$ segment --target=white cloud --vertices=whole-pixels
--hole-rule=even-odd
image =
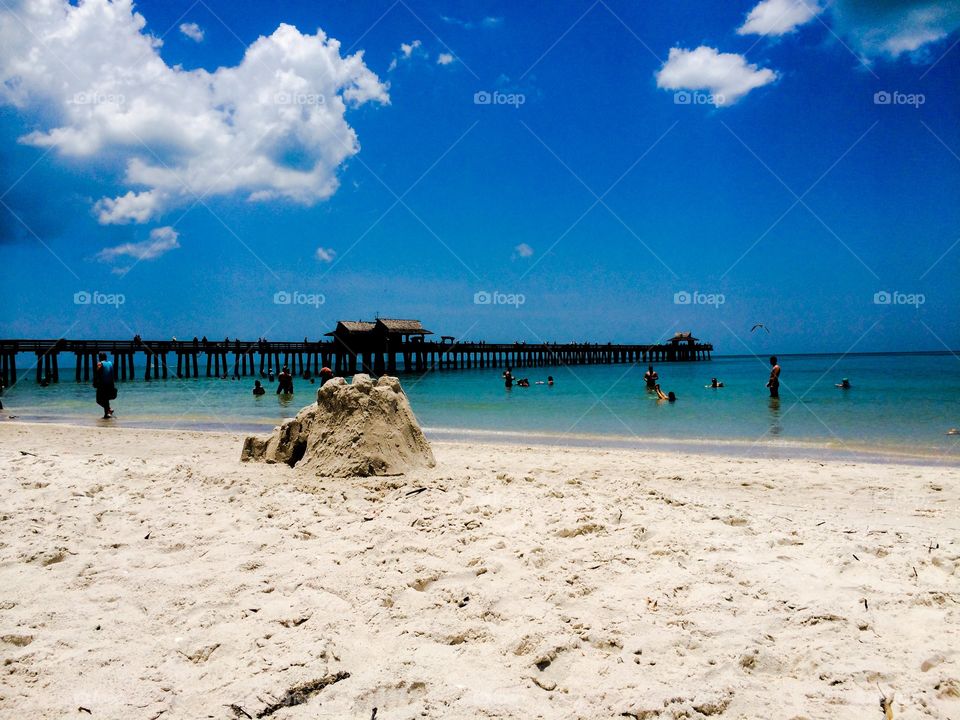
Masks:
[[[884,56],[895,58],[904,53],[914,53],[927,44],[943,40],[960,27],[960,0],[890,0],[880,3],[866,3],[856,0],[835,0],[830,7],[837,33],[851,41],[855,49],[867,57]]]
[[[503,17],[487,16],[479,21],[468,21],[450,16],[441,16],[444,22],[448,24],[456,25],[468,30],[471,30],[479,27],[491,29],[500,26],[503,21]]]
[[[198,43],[204,41],[204,30],[196,23],[190,22],[180,24],[179,29],[182,34]]]
[[[178,240],[179,233],[169,226],[152,229],[148,241],[126,243],[121,245],[103,249],[97,256],[98,261],[110,262],[122,257],[130,257],[139,261],[156,259],[167,252],[180,247]],[[124,274],[130,268],[114,268],[117,273]]]
[[[134,188],[122,195],[100,199],[95,208],[101,223],[145,222],[174,206],[192,202],[198,196],[244,194],[251,201],[282,199],[309,205],[332,196],[338,187],[337,168],[360,150],[356,134],[345,119],[346,108],[369,102],[390,103],[386,86],[365,66],[361,52],[342,58],[340,42],[319,31],[307,36],[286,23],[248,47],[240,64],[210,72],[168,66],[158,53],[160,41],[144,32],[145,19],[133,10],[131,0],[88,0],[75,6],[64,0],[33,0],[18,5],[16,11],[0,10],[0,102],[13,105],[47,127],[22,137],[20,141],[78,159],[120,158],[125,163],[124,184]]]
[[[895,58],[905,53],[915,53],[931,43],[943,40],[960,27],[960,0],[885,0],[881,2],[866,2],[862,0],[834,0],[826,5],[835,32],[851,44],[855,50],[868,59],[880,56]],[[825,9],[814,0],[763,0],[750,11],[738,33],[774,36],[785,34],[810,21]]]
[[[396,69],[399,63],[410,59],[422,46],[422,41],[418,39],[412,41],[409,43],[401,43],[400,48],[400,55],[393,58],[388,68],[388,71],[392,71]]]
[[[733,104],[752,90],[772,82],[776,79],[776,72],[747,63],[743,56],[731,53],[719,53],[717,49],[701,46],[693,50],[672,48],[666,61],[656,75],[658,88],[678,90],[707,90],[712,94],[714,105],[720,106]]]
[[[440,53],[437,58],[437,63],[441,65],[447,65],[453,63],[455,59],[453,55],[449,53]]]
[[[336,251],[331,248],[318,247],[315,253],[316,259],[322,262],[331,263],[335,259]]]
[[[403,42],[400,47],[403,59],[409,59],[412,55],[414,51],[422,46],[422,42],[419,40],[415,40],[408,44]]]
[[[751,10],[744,23],[737,31],[740,35],[753,34],[771,36],[778,36],[791,32],[816,17],[822,10],[816,3],[805,0],[763,0]]]
[[[514,247],[515,252],[521,257],[526,258],[533,256],[534,250],[528,243],[522,243]]]

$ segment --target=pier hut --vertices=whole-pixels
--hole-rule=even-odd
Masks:
[[[386,356],[386,371],[392,373],[396,372],[396,353],[401,352],[403,356],[404,370],[414,370],[420,371],[426,369],[426,356],[424,342],[425,336],[435,334],[425,329],[420,320],[377,318],[373,332],[378,348],[377,361]],[[382,363],[378,374],[383,372]]]
[[[686,361],[702,359],[707,357],[707,354],[702,355],[700,354],[710,352],[703,347],[701,347],[699,339],[693,336],[692,332],[686,331],[675,332],[673,337],[668,340],[666,344],[667,350],[667,359],[671,361]]]
[[[374,321],[338,321],[336,328],[325,336],[333,338],[335,365],[334,372],[340,375],[361,371],[378,375],[397,372],[397,355],[402,354],[405,370],[426,370],[427,356],[424,337],[433,333],[423,327],[421,320],[378,318]]]
[[[363,372],[373,373],[375,342],[374,330],[376,323],[367,321],[338,321],[335,330],[324,335],[332,338],[333,343],[334,373],[341,375],[357,372],[359,366]]]

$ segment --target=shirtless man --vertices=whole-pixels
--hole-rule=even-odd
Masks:
[[[771,356],[769,360],[771,366],[771,370],[767,386],[769,389],[771,398],[779,398],[779,378],[781,370],[776,356]]]
[[[293,394],[294,390],[293,387],[292,376],[287,366],[284,365],[280,373],[277,377],[278,383],[278,387],[275,394]]]
[[[647,372],[643,375],[647,390],[653,390],[656,388],[659,378],[658,374],[654,369],[652,365],[649,364]]]

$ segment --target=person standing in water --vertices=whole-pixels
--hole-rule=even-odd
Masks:
[[[294,390],[293,387],[292,376],[287,366],[284,366],[279,374],[277,378],[278,382],[278,386],[276,394],[293,394]]]
[[[658,373],[654,369],[652,365],[649,365],[647,372],[643,375],[647,390],[655,390],[659,379]]]
[[[102,407],[104,411],[103,420],[113,417],[114,412],[110,405],[110,401],[116,399],[117,395],[113,363],[108,360],[106,352],[100,352],[98,356],[99,360],[95,368],[93,385],[96,390],[96,403]]]
[[[513,376],[510,368],[508,367],[503,374],[504,379],[506,388],[512,388],[513,384]]]
[[[779,398],[779,387],[780,381],[779,379],[781,370],[776,356],[771,356],[769,362],[771,366],[771,370],[767,386],[769,389],[771,398]]]

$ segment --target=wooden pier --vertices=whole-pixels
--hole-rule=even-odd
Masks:
[[[61,354],[74,354],[73,374],[75,382],[90,382],[100,352],[106,353],[113,362],[118,381],[201,377],[266,377],[286,366],[296,376],[317,375],[322,367],[329,367],[337,376],[365,372],[376,375],[434,370],[488,368],[517,368],[577,365],[711,360],[713,345],[700,342],[689,333],[680,333],[662,344],[513,343],[461,342],[444,335],[439,342],[425,340],[430,333],[416,321],[380,319],[372,323],[341,321],[327,340],[294,342],[223,340],[67,340],[0,340],[0,378],[7,387],[17,382],[17,355],[33,355],[32,371],[38,383],[59,383]]]

